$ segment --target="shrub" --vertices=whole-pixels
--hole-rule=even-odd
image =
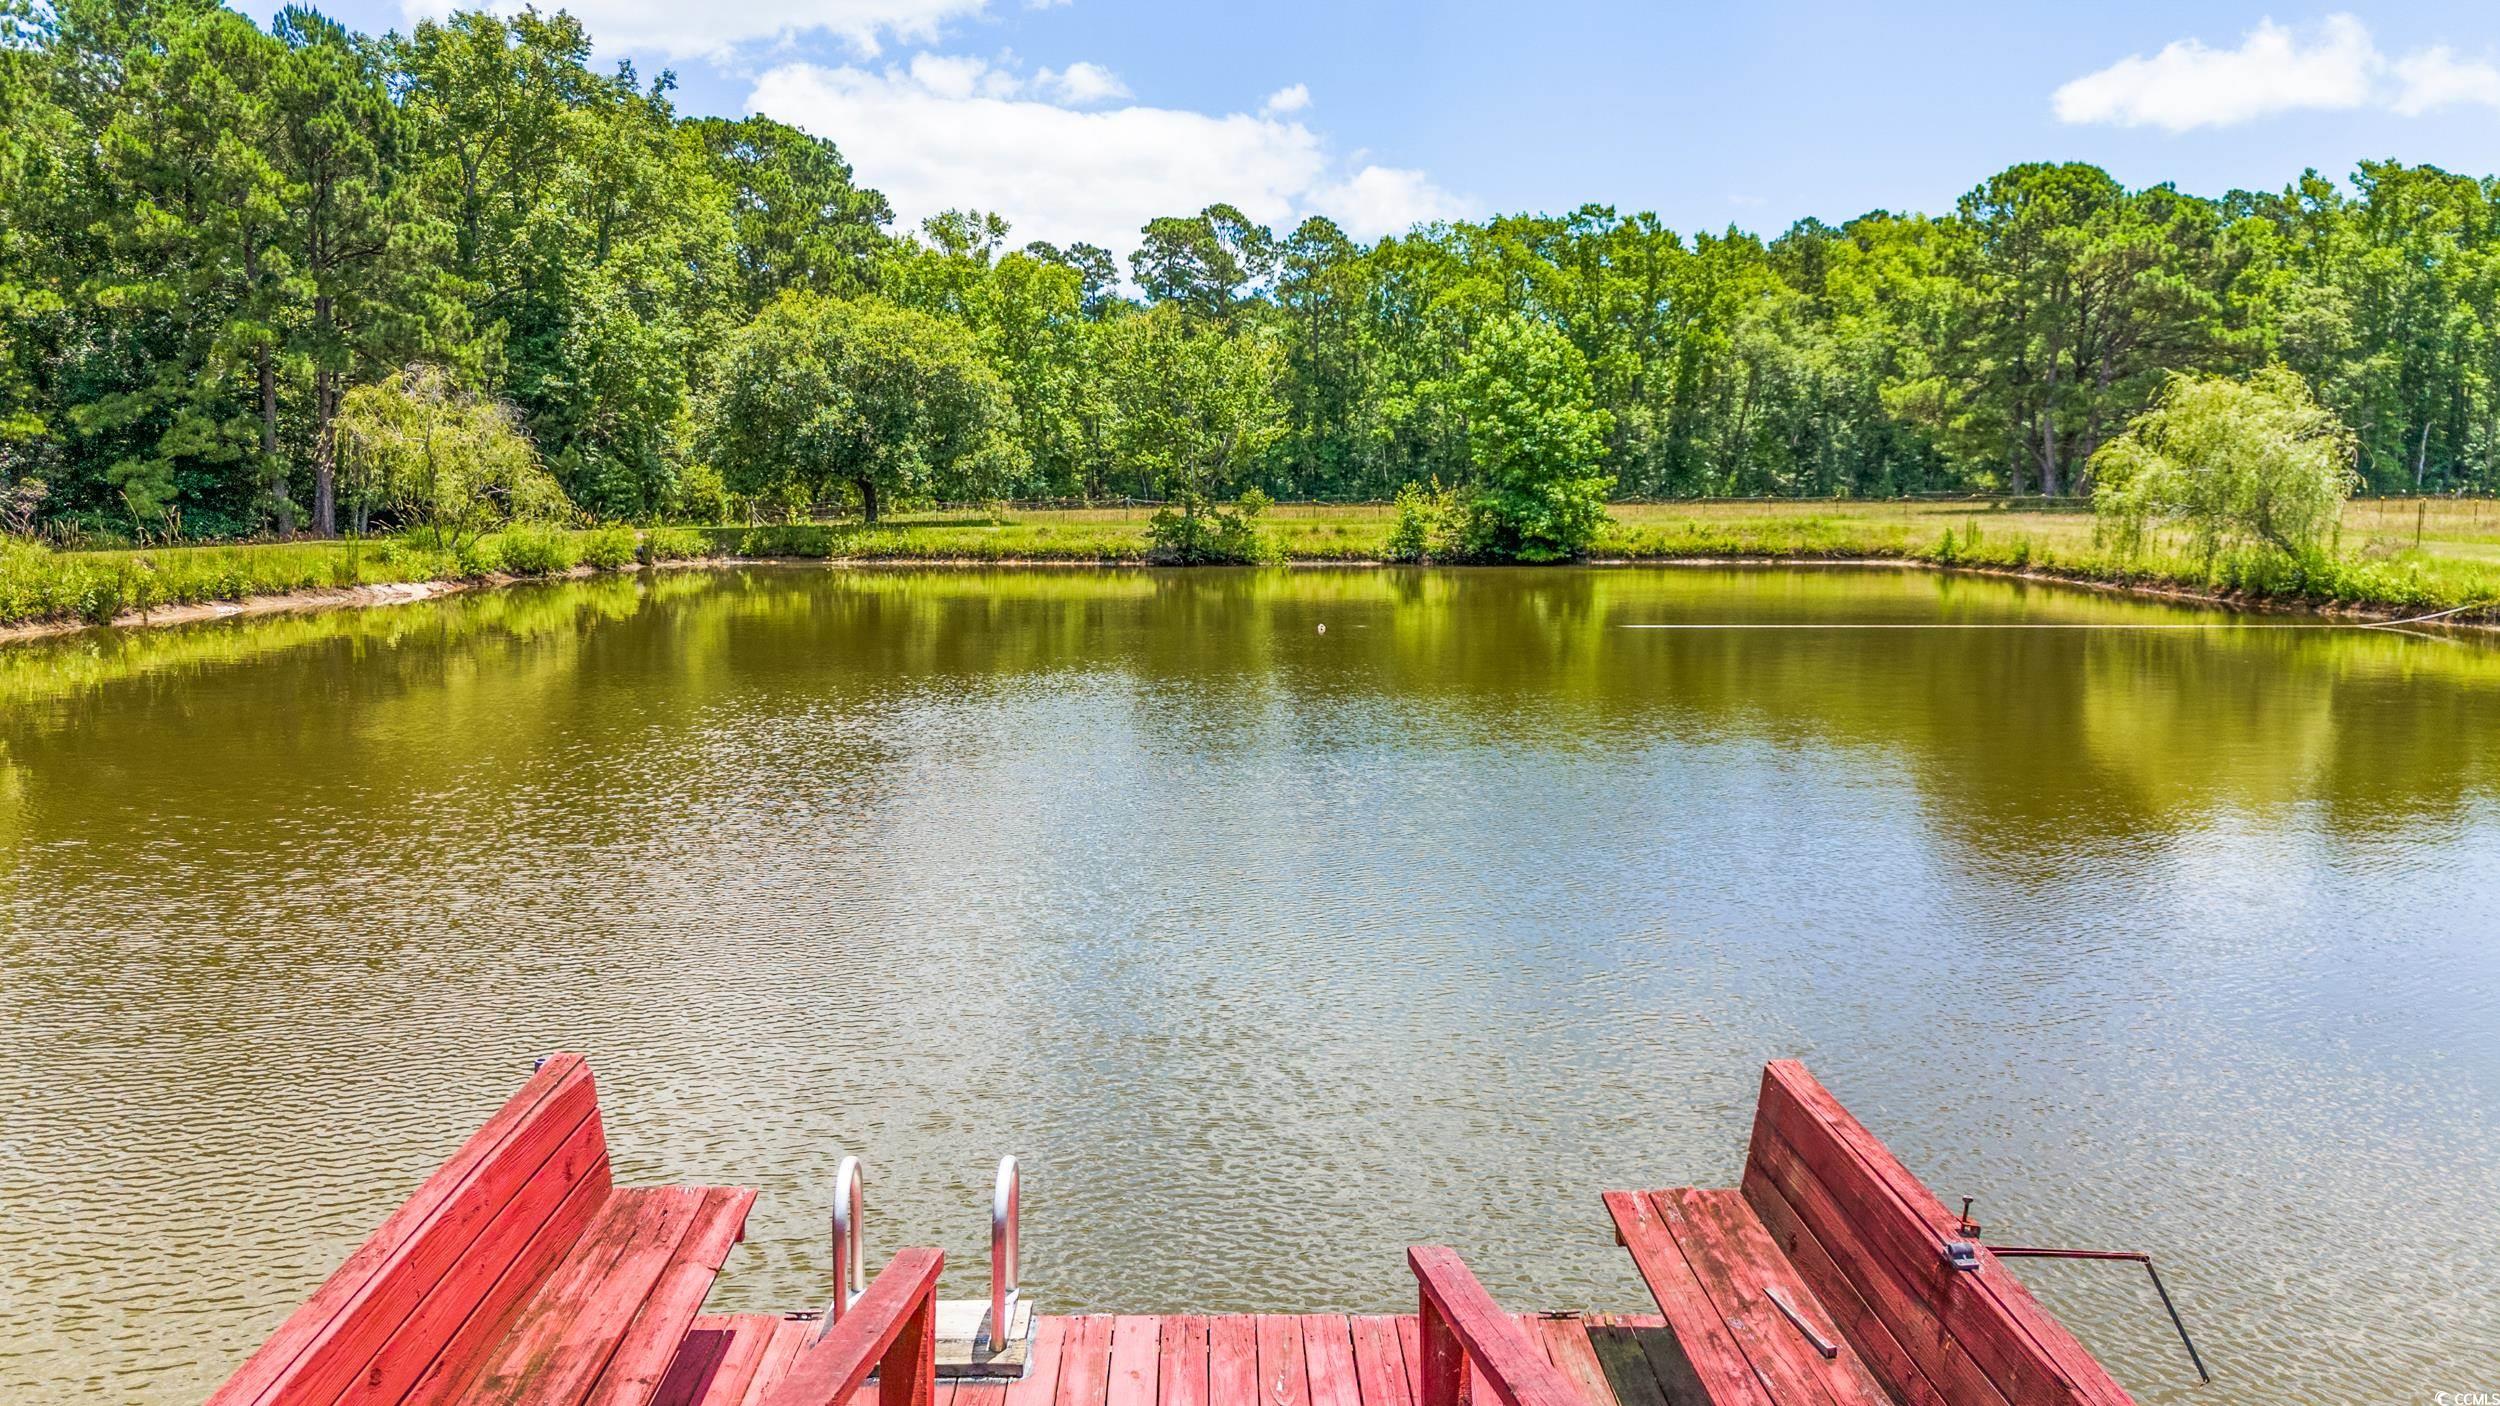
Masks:
[[[807,524],[784,524],[755,528],[744,534],[738,549],[739,555],[753,557],[791,557],[823,559],[835,556],[837,540],[833,531],[825,527]]]
[[[1158,511],[1148,522],[1149,560],[1159,564],[1186,565],[1231,564],[1261,564],[1281,559],[1282,549],[1258,529],[1255,520],[1271,503],[1265,494],[1253,489],[1231,507],[1212,504],[1199,494],[1183,492],[1175,505]]]
[[[701,559],[713,554],[710,540],[703,534],[683,527],[652,527],[644,532],[640,545],[640,557],[647,564]]]
[[[459,543],[450,554],[455,574],[466,579],[478,579],[496,574],[503,569],[502,542],[496,538],[471,538]]]
[[[554,575],[570,570],[580,560],[580,549],[570,534],[553,527],[536,524],[521,524],[500,534],[497,543],[503,571],[508,574],[527,577]]]
[[[662,507],[666,515],[675,522],[711,525],[728,521],[734,507],[719,470],[704,462],[694,462],[681,469]]]
[[[1428,487],[1411,482],[1401,486],[1395,498],[1396,518],[1386,540],[1384,555],[1390,561],[1415,563],[1451,559],[1459,554],[1463,507],[1455,490],[1443,487],[1435,477]]]
[[[634,529],[621,525],[608,525],[591,530],[579,540],[579,557],[582,564],[600,570],[616,570],[636,560],[638,543]]]

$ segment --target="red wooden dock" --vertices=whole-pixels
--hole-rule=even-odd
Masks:
[[[1418,1289],[1416,1315],[1118,1315],[1039,1318],[1024,1372],[1012,1381],[938,1377],[940,1250],[900,1250],[831,1325],[811,1313],[704,1316],[701,1307],[743,1227],[755,1193],[727,1187],[617,1188],[589,1070],[578,1056],[555,1055],[212,1396],[209,1406],[2125,1406],[2129,1398],[2002,1264],[1798,1064],[1768,1065],[1741,1188],[1607,1193],[1605,1203],[1662,1316],[1515,1315],[1496,1306],[1454,1251],[1418,1246],[1407,1255]]]
[[[1016,1382],[938,1383],[936,1406],[1419,1406],[1418,1320],[1414,1315],[1086,1315],[1040,1319],[1031,1370]],[[739,1315],[698,1318],[654,1406],[732,1406],[763,1401],[817,1323],[813,1316]],[[1521,1328],[1594,1406],[1662,1406],[1670,1400],[1658,1382],[1650,1354],[1666,1352],[1663,1317],[1565,1314],[1523,1316]],[[853,1406],[878,1406],[873,1382],[853,1398]]]

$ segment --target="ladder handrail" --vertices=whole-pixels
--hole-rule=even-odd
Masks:
[[[1014,1338],[1013,1318],[1020,1288],[1020,1171],[1017,1157],[1010,1155],[1001,1158],[994,1186],[992,1207],[990,1325],[987,1337],[994,1350]]]
[[[862,1168],[857,1156],[845,1156],[838,1165],[831,1225],[833,1298],[824,1316],[823,1332],[835,1325],[866,1290],[863,1219],[864,1203]]]

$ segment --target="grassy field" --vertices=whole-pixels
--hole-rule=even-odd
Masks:
[[[1757,559],[1898,559],[2295,602],[2423,611],[2470,606],[2477,617],[2500,618],[2500,503],[2482,500],[2360,500],[2348,506],[2334,555],[2304,568],[2276,559],[2201,560],[2173,543],[2124,561],[2097,543],[2090,514],[1992,502],[1751,501],[1620,504],[1593,554],[1598,560]],[[0,541],[0,626],[57,621],[100,622],[170,606],[403,582],[533,576],[700,556],[787,556],[872,561],[1139,563],[1145,559],[1147,508],[1112,508],[903,515],[872,529],[855,523],[775,527],[556,532],[525,528],[449,553],[394,540],[189,547],[62,553]],[[1287,505],[1270,510],[1263,526],[1293,562],[1360,562],[1380,560],[1395,513],[1388,505]]]
[[[2332,558],[2308,568],[2260,557],[2204,561],[2173,542],[2126,561],[2098,544],[2091,514],[1981,501],[1770,501],[1619,503],[1592,554],[1597,560],[1762,559],[1898,559],[2315,604],[2431,610],[2500,604],[2500,503],[2477,500],[2420,499],[2353,502]],[[925,514],[896,518],[874,529],[852,524],[753,529],[703,529],[723,554],[881,560],[1136,562],[1144,560],[1144,507],[1014,512],[997,519],[981,514]],[[1395,510],[1386,505],[1291,505],[1274,508],[1261,522],[1292,562],[1375,561],[1382,557]]]

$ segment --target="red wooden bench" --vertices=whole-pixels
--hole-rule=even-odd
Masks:
[[[578,1055],[559,1054],[546,1059],[524,1086],[338,1269],[212,1397],[209,1406],[439,1406],[644,1406],[656,1393],[731,1247],[741,1239],[754,1192],[735,1188],[614,1186],[591,1073]]]
[[[1797,1062],[1778,1061],[1766,1066],[1741,1189],[1608,1192],[1604,1202],[1667,1322],[1676,1351],[1660,1373],[1673,1405],[1841,1406],[2126,1406],[2132,1399],[1991,1253],[1977,1246],[1975,1268],[1955,1268],[1946,1246],[1963,1240],[1957,1218]]]

